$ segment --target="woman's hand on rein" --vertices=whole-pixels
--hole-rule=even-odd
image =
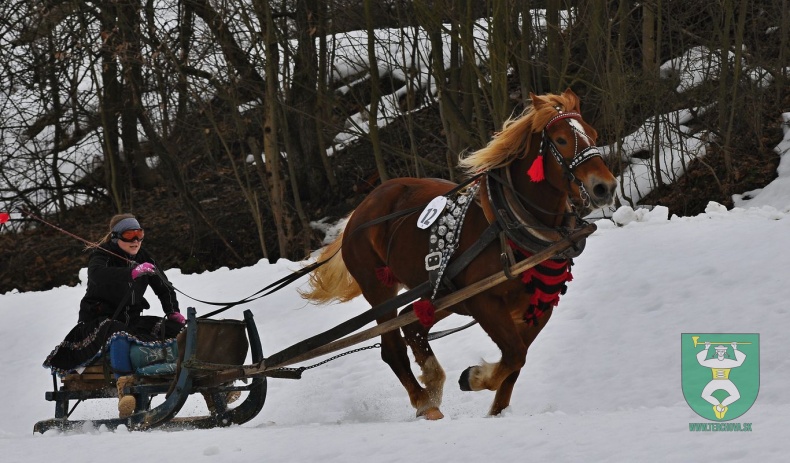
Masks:
[[[154,274],[156,272],[156,268],[152,263],[145,262],[133,268],[131,272],[132,279],[136,279],[141,276],[144,275]]]

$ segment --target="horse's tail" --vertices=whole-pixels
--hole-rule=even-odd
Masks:
[[[346,302],[362,294],[362,290],[347,268],[342,256],[341,250],[343,238],[342,232],[335,241],[323,248],[319,257],[319,262],[328,258],[327,262],[311,273],[309,281],[309,291],[298,291],[303,298],[318,304],[325,304],[333,301]]]

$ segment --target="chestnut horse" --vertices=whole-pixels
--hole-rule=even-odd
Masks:
[[[456,288],[467,286],[504,269],[502,257],[511,252],[506,243],[527,255],[549,246],[581,221],[573,203],[583,203],[587,208],[612,204],[616,181],[595,147],[597,132],[580,118],[578,97],[569,89],[562,94],[530,95],[532,105],[521,116],[508,120],[487,146],[462,159],[460,165],[470,174],[485,173],[479,179],[479,187],[462,225],[456,256],[474,244],[492,222],[500,221],[502,239],[490,242],[450,283]],[[448,194],[457,185],[440,179],[398,178],[385,182],[371,192],[352,213],[341,236],[323,250],[320,259],[330,260],[311,274],[310,290],[301,293],[303,297],[315,303],[345,302],[361,294],[374,306],[395,297],[401,287],[412,288],[428,280],[425,264],[431,231],[417,227],[418,212],[434,198]],[[560,291],[536,302],[536,286],[515,277],[436,314],[438,320],[452,312],[473,317],[501,350],[501,360],[469,367],[458,380],[463,390],[487,390],[497,391],[488,414],[496,415],[509,406],[512,390],[526,359],[528,348],[549,320]],[[443,417],[440,409],[445,375],[428,342],[428,326],[415,322],[398,330],[382,334],[382,356],[406,389],[418,416],[436,420]],[[419,383],[410,369],[406,346],[411,347],[422,373]],[[575,253],[556,257],[552,262],[565,262],[582,251],[577,248]],[[376,321],[381,324],[397,315],[395,311]],[[367,223],[391,214],[396,218],[381,222]],[[386,270],[388,278],[382,276],[381,269]],[[416,309],[416,303],[404,310]]]

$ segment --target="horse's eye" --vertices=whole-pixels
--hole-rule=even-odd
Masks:
[[[563,146],[567,144],[567,143],[566,139],[562,137],[558,137],[556,140],[556,143]]]

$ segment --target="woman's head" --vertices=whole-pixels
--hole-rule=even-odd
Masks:
[[[119,214],[112,217],[110,221],[110,229],[109,238],[121,248],[126,253],[133,256],[139,252],[144,236],[144,230],[135,217],[131,214]]]

